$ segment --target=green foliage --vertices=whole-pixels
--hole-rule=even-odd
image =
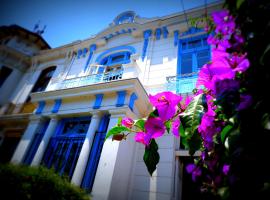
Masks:
[[[140,129],[140,131],[144,131],[145,130],[144,125],[145,127],[145,120],[141,119],[140,119],[136,121],[134,125],[136,127]]]
[[[34,199],[43,200],[90,200],[89,195],[87,195],[85,191],[80,188],[73,185],[65,178],[61,177],[52,170],[42,167],[33,167],[18,165],[13,165],[10,164],[6,165],[0,165],[0,181],[1,195],[1,199],[16,200],[30,200]]]
[[[126,127],[122,126],[116,126],[114,127],[108,131],[108,132],[105,139],[109,138],[111,136],[120,134],[122,132],[126,132],[124,131],[128,132],[131,130]]]
[[[200,124],[202,115],[203,115],[204,111],[204,103],[203,99],[204,95],[200,94],[195,97],[194,98],[190,103],[187,108],[184,112],[180,114],[181,124],[179,130],[180,128],[181,141],[183,145],[184,145],[186,149],[189,149],[189,152],[192,156],[195,152],[195,151],[200,149],[202,142],[199,135],[198,134],[197,129]]]
[[[169,135],[171,127],[172,123],[171,121],[167,121],[166,123],[165,121],[165,126],[168,133]]]
[[[150,175],[152,176],[152,174],[156,169],[156,165],[158,164],[160,157],[158,151],[158,146],[155,140],[153,139],[152,139],[149,145],[145,147],[145,151],[143,159]]]
[[[224,143],[226,138],[227,138],[228,134],[231,130],[233,127],[232,125],[228,125],[224,127],[220,134],[221,135],[221,139],[222,143]]]

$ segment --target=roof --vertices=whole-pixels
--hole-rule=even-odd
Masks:
[[[36,44],[39,45],[41,50],[50,49],[51,49],[50,45],[38,34],[34,32],[32,32],[20,26],[16,25],[11,25],[9,26],[0,26],[0,39],[4,38],[8,36],[12,36],[19,35],[19,36]]]

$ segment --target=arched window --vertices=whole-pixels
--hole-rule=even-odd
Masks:
[[[38,79],[31,92],[40,92],[45,91],[46,88],[50,80],[51,79],[56,68],[55,66],[51,67],[50,67],[43,70],[40,75]]]

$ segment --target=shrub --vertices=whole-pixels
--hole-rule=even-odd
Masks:
[[[44,200],[89,200],[90,198],[85,191],[80,188],[73,185],[66,179],[68,178],[61,177],[51,169],[48,169],[40,166],[38,167],[32,167],[21,165],[4,164],[6,165],[0,165],[0,187],[1,199],[15,200],[31,200],[35,199]]]

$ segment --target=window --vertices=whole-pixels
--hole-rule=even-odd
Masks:
[[[54,72],[56,68],[54,65],[54,67],[50,67],[45,69],[46,70],[43,70],[38,79],[31,92],[40,92],[45,91],[46,88],[49,83],[50,80],[53,75]]]
[[[3,66],[2,67],[0,70],[0,88],[2,86],[5,81],[9,76],[12,72],[13,70],[7,67]]]
[[[118,52],[120,53],[115,53],[108,56],[102,59],[100,63],[101,65],[105,65],[109,66],[117,64],[125,64],[130,62],[130,52]]]
[[[180,39],[179,45],[178,66],[177,73],[178,75],[189,74],[194,72],[198,72],[200,68],[210,60],[210,48],[208,44],[207,43],[207,35],[202,35],[204,36],[198,36],[190,38],[184,39]]]

